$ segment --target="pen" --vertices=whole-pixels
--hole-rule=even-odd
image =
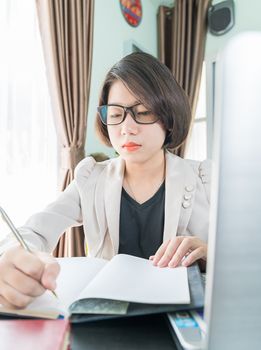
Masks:
[[[23,248],[27,251],[31,253],[33,253],[29,247],[24,240],[22,236],[16,228],[9,217],[8,216],[2,207],[0,207],[0,212],[3,219],[9,227],[11,231],[17,240]],[[52,294],[57,298],[57,293],[56,295],[55,291],[51,290]]]

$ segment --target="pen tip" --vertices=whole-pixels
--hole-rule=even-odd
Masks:
[[[58,298],[58,297],[55,291],[51,291],[53,295],[57,298]]]

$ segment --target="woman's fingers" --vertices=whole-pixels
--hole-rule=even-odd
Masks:
[[[36,254],[32,254],[32,253],[25,250],[21,247],[17,247],[16,249],[12,250],[12,248],[6,252],[5,256],[7,261],[13,265],[13,267],[19,270],[23,273],[27,275],[36,280],[40,281],[42,274],[44,270],[44,263],[39,258]]]
[[[53,257],[46,263],[45,267],[41,280],[42,285],[46,288],[50,290],[54,290],[56,287],[56,281],[57,277],[59,274],[60,270],[60,266]]]
[[[154,265],[161,267],[165,267],[167,266],[171,267],[175,267],[182,263],[183,266],[188,266],[195,262],[196,260],[201,259],[206,259],[207,253],[207,244],[202,241],[197,237],[185,236],[179,236],[164,242],[163,243],[158,250],[155,255],[150,257],[150,260],[152,260]],[[184,264],[182,262],[185,257]]]
[[[4,297],[0,295],[0,304],[7,308],[11,308],[9,309],[15,308],[15,306],[7,301]]]
[[[171,240],[166,248],[166,249],[160,260],[159,259],[158,266],[161,267],[166,267],[172,259],[174,254],[179,254],[178,251],[178,249],[183,240],[183,237],[179,236],[174,239]]]
[[[5,276],[3,277],[3,281],[6,283],[11,286],[16,286],[16,290],[21,293],[29,296],[34,297],[38,296],[44,293],[45,289],[44,288],[40,283],[40,282],[36,280],[31,277],[26,275],[19,270],[10,268],[10,273],[6,272]]]
[[[153,263],[154,266],[158,265],[158,263],[162,256],[164,255],[166,248],[168,245],[170,241],[171,240],[168,240],[162,243],[162,244],[157,251],[154,256]]]
[[[27,306],[33,299],[33,298],[18,291],[16,289],[9,285],[5,283],[4,288],[1,288],[1,303],[6,306],[13,308],[23,308]]]
[[[56,279],[59,273],[60,269],[59,265],[53,257],[47,254],[36,252],[31,253],[18,246],[8,249],[0,258],[0,304],[17,308],[22,308],[29,304],[34,298],[44,293],[46,289],[55,289],[56,285]]]
[[[183,266],[188,266],[192,264],[196,261],[200,259],[205,259],[207,254],[206,247],[202,246],[194,250],[186,257],[182,263]]]
[[[195,262],[197,260],[202,258],[206,258],[207,252],[207,247],[206,243],[195,237],[183,237],[183,239],[181,243],[176,252],[172,258],[169,264],[169,267],[177,267],[181,262],[183,266],[188,266]],[[181,260],[185,259],[183,264]]]
[[[171,267],[175,267],[179,265],[184,257],[193,249],[193,242],[191,237],[184,237],[180,243],[175,253],[169,262],[168,266]]]

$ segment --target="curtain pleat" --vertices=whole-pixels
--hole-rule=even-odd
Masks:
[[[63,0],[36,0],[38,16],[45,60],[53,113],[56,127],[59,148],[60,178],[60,189],[64,190],[74,178],[74,170],[78,162],[84,158],[84,148],[86,137],[88,105],[90,84],[92,55],[93,35],[93,22],[94,0],[79,0],[75,1]],[[61,238],[54,252],[54,256],[80,256],[84,255],[84,236],[82,227],[76,227],[68,230]]]
[[[206,34],[207,30],[207,12],[210,4],[210,0],[176,0],[173,8],[169,8],[164,6],[160,6],[158,16],[159,59],[167,65],[175,77],[177,81],[187,94],[190,102],[192,114],[192,125],[194,119],[198,97],[203,62],[204,58]],[[173,152],[182,157],[184,156],[186,147],[189,137],[183,145]]]

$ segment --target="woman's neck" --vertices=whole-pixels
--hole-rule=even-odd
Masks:
[[[145,202],[153,196],[157,191],[164,180],[165,176],[165,155],[164,151],[163,151],[156,155],[147,161],[142,163],[138,163],[126,162],[125,174],[124,175],[123,186],[130,196],[137,202],[141,204]]]
[[[165,153],[162,149],[162,152],[160,152],[156,155],[149,159],[145,162],[141,163],[137,163],[131,162],[126,161],[125,173],[125,177],[129,180],[134,181],[132,182],[141,181],[147,181],[151,179],[155,180],[161,178],[163,181],[165,174]]]

